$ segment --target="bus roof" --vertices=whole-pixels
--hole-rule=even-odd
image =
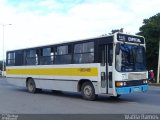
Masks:
[[[134,36],[141,37],[145,38],[143,36],[137,35],[133,35],[120,32],[116,32],[116,33],[108,35],[104,34],[106,35],[102,35],[97,37],[86,38],[77,40],[65,41],[63,42],[50,44],[38,46],[31,47],[18,49],[10,50],[9,50],[6,52],[15,51],[23,50],[32,49],[39,48],[51,46],[56,46],[66,44],[71,44],[77,42],[82,42],[87,41],[85,42],[90,41],[91,41],[95,39],[103,38],[108,37],[113,37],[113,36],[118,34],[119,33],[125,35],[129,35]]]
[[[97,37],[87,38],[76,40],[67,41],[56,43],[44,45],[39,46],[35,46],[26,48],[15,49],[13,50],[9,50],[6,52],[15,51],[23,50],[32,49],[44,47],[53,46],[53,45],[55,46],[58,45],[56,46],[63,44],[70,44],[76,42],[82,42],[87,41],[85,42],[90,41],[91,41],[91,40],[100,38],[111,37],[113,36],[113,34],[111,35],[106,35],[102,36],[104,35]]]

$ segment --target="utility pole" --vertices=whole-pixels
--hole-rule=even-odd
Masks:
[[[157,76],[157,85],[160,81],[159,79],[160,69],[159,71],[160,67],[160,39],[159,41],[159,50],[158,59],[158,63]]]
[[[13,25],[11,24],[0,24],[2,27],[2,31],[3,33],[2,38],[3,36],[2,41],[2,50],[3,48],[2,53],[3,51],[2,55],[3,54],[2,58],[3,56],[2,67],[2,76],[5,76],[4,72],[5,70],[5,65],[4,52],[4,48],[5,50],[4,45],[4,34],[5,36],[4,31],[5,26],[9,25]]]

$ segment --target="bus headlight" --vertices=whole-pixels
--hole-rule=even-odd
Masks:
[[[119,87],[126,86],[126,82],[122,81],[124,82],[120,81],[118,82],[116,82],[116,87]]]
[[[148,83],[148,80],[143,80],[143,83],[146,84]]]

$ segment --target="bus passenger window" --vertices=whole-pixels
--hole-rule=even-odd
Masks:
[[[72,56],[69,52],[68,54],[69,50],[69,47],[72,47],[69,45],[70,46],[66,45],[62,45],[64,46],[58,46],[57,49],[57,55],[55,57],[55,64],[71,64],[72,58]]]
[[[42,55],[40,59],[40,64],[47,65],[51,64],[51,48],[43,48],[42,51]]]
[[[94,61],[94,42],[86,42],[88,43],[75,44],[74,49],[74,55],[73,59],[74,63],[93,63]]]
[[[26,53],[26,64],[29,65],[36,65],[36,50],[28,50]]]
[[[7,61],[8,66],[11,66],[15,64],[15,53],[14,52],[10,52],[9,54],[8,52]]]
[[[54,52],[51,52],[51,62],[53,65],[54,61]]]
[[[61,46],[57,47],[57,55],[61,55],[68,54],[68,46]]]

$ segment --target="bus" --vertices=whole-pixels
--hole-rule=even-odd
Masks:
[[[118,32],[111,35],[75,41],[66,42],[58,44],[48,45],[16,50],[7,51],[6,56],[6,76],[8,82],[15,85],[20,86],[26,87],[29,92],[35,93],[43,89],[62,91],[75,92],[80,92],[83,98],[87,100],[95,100],[96,96],[100,94],[105,94],[112,97],[118,97],[124,94],[128,94],[136,92],[146,92],[148,89],[148,73],[146,67],[146,59],[145,55],[146,51],[145,46],[145,40],[142,36],[126,34]]]

